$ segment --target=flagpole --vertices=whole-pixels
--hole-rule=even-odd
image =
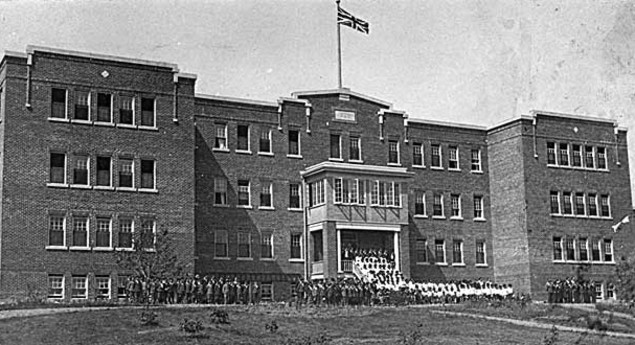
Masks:
[[[337,22],[337,29],[338,51],[338,88],[341,89],[342,87],[342,68],[341,47],[341,39],[340,28],[339,19]],[[339,13],[340,4],[340,0],[336,0],[337,8]]]

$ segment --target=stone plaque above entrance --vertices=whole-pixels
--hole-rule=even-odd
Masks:
[[[345,121],[354,122],[356,121],[356,113],[352,111],[344,111],[336,110],[335,113],[335,120]]]

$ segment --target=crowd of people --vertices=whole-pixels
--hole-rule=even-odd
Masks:
[[[130,277],[126,283],[126,290],[129,301],[133,303],[166,304],[181,304],[198,303],[221,304],[256,304],[260,302],[261,294],[260,284],[256,281],[246,281],[240,282],[237,278],[209,277],[196,275],[192,277],[170,278],[151,278],[145,279],[137,277]]]
[[[548,296],[548,303],[595,303],[596,299],[595,282],[589,280],[577,279],[574,277],[568,277],[562,280],[558,279],[556,280],[548,281],[545,286]]]

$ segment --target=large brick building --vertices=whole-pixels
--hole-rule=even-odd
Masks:
[[[0,293],[7,296],[33,289],[47,290],[51,299],[116,298],[128,273],[116,266],[115,253],[132,248],[132,234],[148,235],[166,229],[189,273],[222,275],[263,282],[264,297],[282,299],[289,293],[289,282],[296,277],[327,278],[358,274],[347,248],[381,248],[389,251],[402,274],[417,280],[487,279],[513,284],[515,289],[543,299],[545,281],[580,274],[597,282],[598,295],[607,299],[616,296],[611,280],[617,260],[635,250],[635,235],[623,229],[614,233],[610,227],[632,212],[626,133],[612,121],[538,111],[490,128],[410,118],[387,102],[345,89],[300,92],[269,102],[194,94],[196,76],[181,72],[171,64],[29,46],[26,53],[6,53],[0,65],[0,152],[1,156]]]

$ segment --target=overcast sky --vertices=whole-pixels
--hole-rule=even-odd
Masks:
[[[534,109],[610,118],[629,128],[631,176],[635,176],[635,50],[635,1],[566,0],[558,1],[526,0],[474,1],[452,0],[342,0],[341,7],[370,23],[370,36],[342,26],[343,84],[355,91],[390,102],[413,117],[490,126]],[[0,50],[24,51],[29,44],[177,63],[182,71],[198,74],[197,93],[273,101],[294,91],[337,88],[336,4],[334,0],[138,1],[0,1]]]

